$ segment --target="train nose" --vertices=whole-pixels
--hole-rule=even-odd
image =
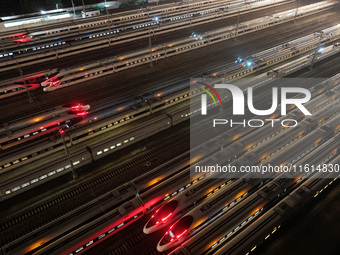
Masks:
[[[90,109],[90,105],[84,105],[83,107],[83,111],[84,109],[85,111]]]
[[[169,247],[170,245],[166,243],[165,244],[163,239],[161,239],[158,243],[156,249],[157,247],[157,251],[159,252],[163,252],[169,249],[170,248],[172,247]]]
[[[143,229],[143,231],[145,234],[149,234],[153,232],[152,229],[152,227],[148,227],[147,224],[146,224]]]
[[[167,220],[163,218],[159,218],[159,214],[158,216],[157,213],[153,215],[152,216],[149,220],[145,225],[143,229],[143,232],[146,234],[150,234],[160,229],[164,226],[164,220]],[[171,215],[170,213],[169,218]]]
[[[145,226],[144,225],[143,231],[145,234],[149,234],[158,230],[165,226],[171,219],[178,205],[178,201],[177,200],[173,200],[165,204],[157,210],[156,211],[151,217]]]
[[[165,245],[161,246],[158,242],[157,249],[157,251],[160,252],[164,252],[166,250]]]

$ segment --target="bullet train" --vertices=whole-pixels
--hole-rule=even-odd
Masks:
[[[0,99],[5,98],[26,92],[26,87],[27,89],[28,90],[34,90],[39,88],[41,86],[38,84],[27,84],[25,88],[25,85],[15,84],[16,85],[12,85],[0,87]]]
[[[175,223],[170,226],[163,238],[169,239],[171,246],[190,236],[206,226],[214,220],[219,217],[238,204],[251,194],[258,189],[262,181],[263,180],[250,179],[242,178],[234,181],[229,187],[226,187],[210,196],[208,200],[191,210],[183,216],[183,213],[175,219],[182,218]],[[185,222],[188,214],[192,216],[192,224],[186,228],[182,233],[179,229],[183,229],[183,221]],[[166,245],[164,248],[158,251],[163,251],[167,249]],[[171,201],[163,206],[163,208],[169,205]],[[174,201],[180,198],[175,198]],[[149,222],[151,223],[152,217]],[[195,199],[193,203],[196,203]]]
[[[233,180],[217,179],[217,180],[209,178],[210,179],[203,180],[201,184],[197,187],[190,187],[186,192],[182,193],[165,204],[158,209],[154,213],[144,227],[143,231],[146,235],[159,230],[167,225],[168,225],[181,215],[187,211],[197,206],[208,198],[217,193],[221,189],[233,183]]]
[[[258,191],[251,195],[235,206],[229,206],[227,199],[226,204],[226,208],[229,209],[225,214],[205,227],[204,230],[200,231],[193,236],[178,249],[184,249],[189,252],[183,254],[208,254],[221,243],[226,240],[231,238],[234,233],[239,232],[261,215],[265,211],[278,201],[285,192],[286,187],[291,185],[291,181],[288,179],[284,182],[279,183],[272,181],[267,184]],[[200,225],[195,218],[195,215],[188,214],[180,219],[173,225],[169,229],[159,242],[157,246],[157,251],[162,252],[176,246],[186,238],[185,234],[194,232],[193,224],[198,225],[198,230]],[[182,254],[177,249],[170,254]],[[217,244],[215,240],[219,241]]]
[[[73,125],[80,121],[87,113],[90,108],[89,105],[76,104],[74,105],[66,105],[54,107],[54,108],[45,110],[33,116],[28,117],[5,123],[0,124],[0,149],[4,150],[8,148],[38,137],[43,134],[46,134],[54,131],[59,128],[64,124],[68,123],[69,125]]]
[[[18,33],[12,34],[2,35],[0,36],[0,40],[3,41],[9,40],[13,39],[24,38],[27,36],[27,32],[20,32]]]
[[[34,90],[39,88],[40,86],[40,82],[46,79],[48,79],[48,77],[52,75],[53,76],[57,74],[57,69],[50,69],[52,70],[48,70],[28,75],[30,76],[24,76],[25,83],[26,83],[26,87],[23,81],[21,78],[4,81],[0,85],[0,99],[1,99],[17,95],[26,92],[26,88],[27,87],[27,90]]]

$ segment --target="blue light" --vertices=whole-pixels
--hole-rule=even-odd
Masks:
[[[252,62],[249,61],[245,64],[249,67],[252,66]]]
[[[323,47],[319,49],[318,52],[320,53],[325,49]]]
[[[238,57],[235,61],[235,63],[242,63],[243,59],[240,57]]]

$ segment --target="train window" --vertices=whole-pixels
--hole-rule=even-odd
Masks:
[[[39,181],[39,179],[37,178],[30,181],[31,185],[32,184]]]
[[[48,176],[46,174],[40,177],[38,178],[41,180],[46,178]]]
[[[57,171],[53,171],[49,173],[48,172],[48,176],[54,175],[56,172]]]
[[[118,147],[122,145],[122,143],[118,143],[117,146]]]
[[[112,149],[113,149],[117,146],[114,145],[109,148]]]
[[[23,184],[22,183],[21,188],[23,188],[27,186],[31,184],[28,182],[27,182]]]
[[[84,249],[84,247],[81,247],[79,248],[74,252],[77,253]]]
[[[12,189],[10,190],[13,192],[14,192],[20,189],[20,186],[18,186]]]

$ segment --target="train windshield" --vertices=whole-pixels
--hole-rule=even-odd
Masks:
[[[188,232],[188,230],[193,221],[193,217],[189,215],[182,218],[173,225],[170,228],[168,232],[166,232],[162,239],[160,243],[160,245],[164,245],[171,242],[177,241],[183,238]]]
[[[173,216],[173,212],[174,212],[178,204],[179,203],[175,200],[172,200],[164,205],[156,211],[154,215],[152,215],[149,221],[146,226],[146,228],[152,227],[152,226],[161,224],[166,222]]]

